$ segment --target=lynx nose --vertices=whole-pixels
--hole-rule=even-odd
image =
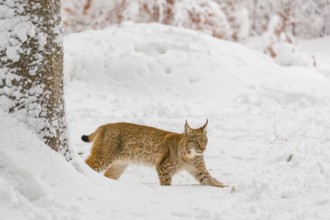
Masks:
[[[196,152],[199,153],[204,153],[205,150],[205,146],[204,148],[200,147],[196,149]]]

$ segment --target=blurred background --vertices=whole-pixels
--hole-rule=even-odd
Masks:
[[[217,38],[238,42],[267,54],[280,64],[285,65],[296,65],[312,67],[317,65],[313,54],[299,54],[296,47],[300,40],[324,37],[330,35],[330,0],[279,0],[275,1],[269,0],[137,0],[133,1],[129,0],[62,0],[64,28],[66,34],[84,31],[90,29],[102,29],[114,24],[119,24],[124,22],[147,23],[159,23],[196,30],[213,36]]]

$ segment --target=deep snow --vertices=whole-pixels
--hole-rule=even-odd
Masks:
[[[125,24],[100,31],[92,31],[65,36],[65,89],[68,120],[72,147],[79,153],[71,166],[59,155],[40,142],[34,134],[6,113],[1,112],[0,185],[0,219],[198,219],[330,219],[330,137],[329,130],[330,118],[330,79],[311,68],[291,67],[281,67],[265,56],[237,44],[219,40],[193,31],[154,24]],[[122,121],[126,121],[149,125],[181,133],[186,118],[193,128],[202,125],[208,117],[209,123],[209,142],[205,157],[207,166],[217,179],[236,188],[237,192],[231,192],[231,188],[222,189],[200,185],[186,173],[181,173],[176,176],[171,187],[160,187],[154,169],[135,165],[129,168],[119,181],[110,180],[90,170],[82,161],[89,154],[90,144],[82,143],[79,136],[92,132],[100,124]],[[291,154],[293,159],[287,161]]]

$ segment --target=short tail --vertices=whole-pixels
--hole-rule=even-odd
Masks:
[[[90,142],[90,141],[87,135],[83,135],[81,138],[82,141],[86,142]]]
[[[89,135],[83,135],[81,138],[81,140],[88,143],[88,142],[92,142],[94,139],[97,133],[97,131],[95,131],[95,132]]]

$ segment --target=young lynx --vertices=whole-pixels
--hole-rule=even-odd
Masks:
[[[86,142],[93,142],[90,156],[86,159],[86,163],[93,169],[98,172],[105,170],[104,176],[114,179],[118,179],[124,171],[129,163],[140,162],[155,166],[158,174],[159,180],[161,185],[171,185],[171,180],[174,174],[183,169],[185,169],[202,184],[219,187],[225,187],[225,185],[218,181],[210,175],[205,166],[203,155],[206,148],[207,140],[206,129],[208,121],[202,128],[195,129],[191,129],[186,121],[185,126],[185,132],[181,134],[165,131],[151,127],[127,123],[114,123],[101,126],[93,133],[88,136],[83,135],[82,140]]]

